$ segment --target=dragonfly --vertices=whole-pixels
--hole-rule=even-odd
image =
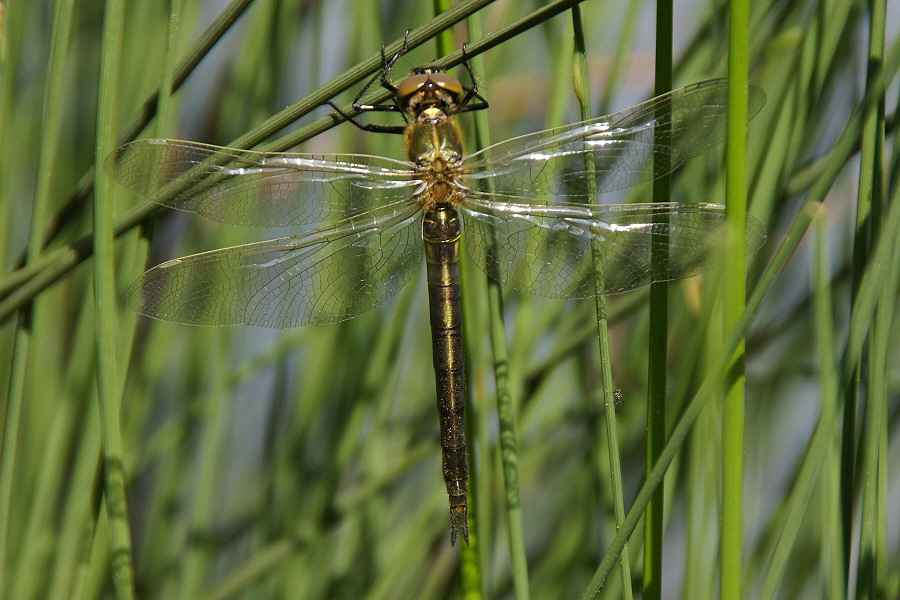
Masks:
[[[489,107],[467,65],[469,85],[437,66],[419,67],[396,86],[388,75],[402,51],[387,59],[382,51],[382,69],[357,94],[352,117],[332,104],[340,115],[367,131],[403,134],[407,160],[357,154],[268,153],[169,139],[145,139],[121,145],[106,159],[105,168],[120,185],[152,202],[228,224],[257,227],[300,227],[301,233],[267,241],[213,250],[164,262],[143,273],[128,289],[125,302],[138,313],[169,322],[210,326],[244,325],[279,328],[338,323],[370,311],[397,294],[420,267],[424,247],[444,480],[449,498],[451,545],[460,533],[468,544],[467,480],[468,474],[464,412],[467,399],[462,333],[460,255],[463,242],[473,263],[505,285],[533,295],[564,299],[623,293],[652,283],[697,275],[711,268],[707,259],[725,225],[724,206],[707,203],[599,204],[598,194],[625,190],[672,172],[690,158],[712,148],[724,139],[728,81],[715,79],[689,85],[610,115],[510,139],[467,154],[457,114]],[[404,125],[362,124],[356,120],[363,111],[397,112],[407,121]],[[766,237],[763,226],[748,214],[746,230],[747,252],[759,249]],[[377,81],[394,95],[391,104],[361,104],[362,95]],[[752,83],[748,90],[751,117],[761,109],[766,94]],[[652,245],[664,247],[669,257],[662,269],[651,266]]]

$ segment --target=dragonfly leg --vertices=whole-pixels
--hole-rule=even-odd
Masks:
[[[464,43],[462,47],[463,56],[462,61],[462,65],[466,70],[473,85],[465,88],[466,94],[460,102],[457,112],[466,112],[485,109],[489,108],[489,103],[483,96],[478,93],[477,81],[469,61],[466,53],[467,43]],[[472,103],[472,99],[477,99],[479,102]]]
[[[388,74],[400,56],[406,53],[408,49],[408,38],[410,31],[406,30],[403,40],[403,44],[400,50],[388,59],[385,51],[387,47],[383,44],[381,48],[382,68],[360,90],[352,102],[352,109],[359,112],[372,111],[395,112],[403,112],[397,105],[395,99],[392,103],[378,104],[362,104],[361,100],[376,80],[380,80],[381,86],[391,92],[392,96],[397,93],[397,88],[388,78]],[[337,106],[333,101],[329,100],[328,104],[343,118],[362,130],[370,132],[383,133],[403,134],[406,126],[394,125],[363,124]]]
[[[403,134],[406,128],[405,126],[396,125],[382,125],[370,123],[362,123],[358,122],[355,116],[349,114],[339,107],[330,99],[327,103],[343,118],[355,126],[367,132]],[[354,104],[353,109],[358,111],[373,110],[385,110],[375,107],[366,108],[365,105],[358,105]]]
[[[404,35],[402,48],[389,59],[386,58],[385,51],[385,44],[381,48],[382,63],[381,76],[381,85],[395,95],[398,89],[388,78],[388,74],[398,59],[408,51],[408,39],[410,32],[408,28]]]
[[[359,91],[353,101],[352,106],[354,110],[361,111],[376,111],[401,112],[395,103],[387,104],[362,104],[361,101],[363,97],[372,86],[376,80],[380,81],[381,86],[391,92],[392,96],[396,94],[397,88],[388,78],[388,74],[399,57],[407,51],[409,30],[407,30],[404,36],[403,45],[401,49],[389,59],[385,53],[386,46],[382,44],[381,51],[382,66],[380,70],[372,76],[369,80]],[[340,110],[337,111],[347,118]],[[369,128],[368,131],[374,131]],[[335,108],[333,104],[328,102]]]

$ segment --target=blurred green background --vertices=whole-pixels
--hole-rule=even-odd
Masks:
[[[297,131],[288,142],[301,152],[350,152],[402,157],[402,139],[314,121],[332,112],[327,106],[299,106],[300,118],[261,128],[266,119],[310,93],[330,94],[333,77],[367,75],[353,66],[435,18],[431,4],[409,0],[299,0],[132,2],[124,10],[120,86],[100,62],[118,58],[103,42],[104,3],[0,1],[0,375],[2,432],[0,474],[0,598],[121,598],[130,578],[140,598],[521,598],[512,581],[525,575],[533,598],[581,597],[615,534],[593,301],[553,301],[504,290],[504,316],[515,417],[527,575],[511,567],[484,275],[466,265],[465,299],[475,493],[470,505],[476,542],[471,548],[449,547],[446,493],[441,480],[424,273],[380,309],[339,325],[285,330],[191,327],[141,319],[124,307],[125,288],[147,267],[175,257],[287,233],[231,228],[172,210],[125,220],[142,202],[93,171],[103,123],[119,138],[151,93],[187,72],[183,85],[144,112],[153,118],[130,137],[168,137],[247,147]],[[775,278],[747,337],[743,588],[752,598],[895,598],[900,596],[900,443],[900,369],[896,307],[900,245],[896,217],[900,176],[896,117],[900,4],[891,1],[881,18],[864,1],[755,2],[750,30],[751,76],[768,93],[768,103],[749,128],[750,212],[766,225],[770,240],[750,261],[749,290],[769,275]],[[714,398],[700,416],[666,476],[663,598],[717,598],[721,485],[721,400]],[[485,51],[478,85],[492,106],[485,114],[493,142],[580,119],[573,84],[573,18],[565,11]],[[613,112],[653,96],[654,9],[652,3],[587,0],[581,5],[594,115]],[[643,481],[648,317],[645,291],[609,300],[618,433],[626,510]],[[668,418],[673,425],[721,352],[715,272],[671,285]],[[675,86],[725,75],[728,15],[726,2],[675,3]],[[674,178],[673,200],[724,203],[723,146],[689,162]],[[476,14],[487,36],[549,3],[498,0]],[[119,222],[116,241],[100,266],[93,263],[94,177],[101,178],[102,216]],[[234,9],[223,36],[193,70],[180,71],[182,61],[225,9]],[[440,55],[430,40],[398,61],[393,80]],[[113,521],[106,510],[103,465],[123,478],[125,498],[113,498]],[[871,58],[869,27],[886,24],[883,75]],[[634,590],[640,591],[641,533],[629,542]],[[114,305],[96,304],[92,276],[104,271]],[[799,245],[788,265],[765,270],[782,243]],[[623,598],[621,572],[615,570],[598,597]],[[472,40],[465,20],[450,30],[452,50]],[[335,100],[346,105],[361,86],[349,80]],[[632,199],[650,202],[650,186],[642,186]],[[114,403],[98,404],[98,388]],[[112,109],[97,110],[103,93]]]

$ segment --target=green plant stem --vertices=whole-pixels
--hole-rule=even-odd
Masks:
[[[667,367],[668,363],[668,313],[669,283],[654,276],[650,289],[649,314],[646,467],[646,473],[651,471],[665,443],[666,434]],[[643,569],[642,576],[643,598],[647,600],[660,600],[662,593],[662,560],[665,489],[663,482],[648,505],[644,523]],[[671,0],[658,0],[656,4],[656,37],[654,97],[672,90],[672,63],[673,7]],[[651,252],[651,270],[655,273],[667,273],[669,260],[666,235],[653,237]],[[671,176],[667,174],[653,181],[653,203],[662,203],[671,201]],[[672,129],[666,125],[658,127],[654,134],[660,148],[665,148]],[[668,172],[669,156],[667,152],[654,153],[653,160],[664,163],[654,167],[659,171]],[[655,225],[668,231],[669,218],[662,214],[654,217]]]
[[[467,600],[480,600],[487,597],[486,584],[486,560],[482,553],[481,533],[488,530],[483,524],[488,512],[483,500],[486,496],[487,484],[480,462],[478,450],[486,448],[488,443],[483,434],[484,428],[480,426],[475,412],[473,399],[476,387],[472,383],[473,370],[469,368],[467,386],[469,394],[466,416],[467,420],[466,424],[469,435],[469,493],[470,545],[461,549],[460,575],[463,597]],[[474,123],[476,146],[483,147],[489,144],[489,130],[486,116],[477,114]],[[466,22],[468,39],[477,39],[482,37],[482,25],[480,13],[475,13]],[[483,56],[479,55],[471,60],[471,67],[477,78],[485,72]],[[464,333],[464,348],[467,363],[472,355],[471,348],[474,345],[470,330],[466,329]],[[462,269],[466,269],[469,263],[463,259]],[[527,561],[526,564],[525,579],[527,584]],[[463,307],[465,323],[466,303]],[[466,299],[465,288],[462,293]],[[477,79],[472,85],[478,84]]]
[[[503,471],[505,498],[504,512],[509,536],[508,541],[515,597],[519,600],[527,600],[530,596],[527,559],[524,537],[524,523],[519,486],[518,454],[516,428],[516,409],[511,390],[509,352],[505,332],[501,283],[495,278],[487,277],[488,313],[496,392],[501,460]],[[483,111],[474,113],[475,131],[475,149],[490,145],[487,118]],[[472,65],[476,76],[480,73],[480,62]],[[480,93],[485,94],[485,89],[480,85]],[[486,183],[490,192],[490,181]]]
[[[132,563],[132,548],[126,492],[127,479],[119,418],[121,392],[116,372],[118,356],[116,352],[117,322],[118,318],[114,266],[114,242],[112,216],[112,182],[106,178],[96,189],[94,215],[94,251],[96,256],[93,264],[95,315],[97,330],[97,381],[100,410],[105,498],[111,534],[110,542],[111,570],[114,594],[117,599],[129,599],[134,597],[134,569]],[[124,3],[117,0],[109,0],[106,5],[101,61],[100,98],[98,115],[97,156],[104,156],[113,149],[115,141],[115,117],[119,79],[119,65],[123,32]]]
[[[52,184],[57,173],[57,165],[61,147],[62,107],[66,58],[70,49],[73,5],[66,1],[56,1],[52,27],[53,31],[44,99],[38,178],[32,210],[30,232],[27,249],[27,261],[38,260],[41,248],[40,240],[49,205]],[[0,467],[0,531],[9,532],[13,492],[16,488],[17,450],[29,360],[33,360],[32,340],[35,334],[42,340],[47,333],[44,319],[34,321],[32,311],[44,309],[29,303],[20,311],[14,335],[10,386],[5,406],[0,406],[4,416],[0,418],[0,432],[4,432],[4,445]],[[20,567],[7,574],[10,535],[0,535],[0,581],[12,580],[18,583],[36,580],[31,575],[34,569],[24,561],[27,555],[16,555],[15,559]]]
[[[723,280],[723,321],[725,331],[731,330],[744,310],[746,282],[746,245],[747,177],[746,168],[748,105],[750,4],[748,0],[734,0],[730,5],[728,71],[729,82],[726,151],[726,220],[729,225],[729,241],[726,247]],[[720,597],[739,600],[742,596],[743,494],[744,421],[745,385],[744,362],[744,343],[742,340],[735,349],[732,363],[724,380],[722,484],[722,558],[720,576]]]
[[[442,56],[449,54],[453,49],[453,34],[452,29],[445,29],[435,36],[437,55]],[[437,17],[441,14],[451,9],[451,3],[447,0],[432,0],[433,10],[433,14]]]
[[[3,10],[3,16],[0,20],[0,139],[8,139],[12,134],[14,118],[14,99],[17,76],[16,66],[19,64],[23,38],[27,35],[22,22],[26,13],[24,3],[11,4],[7,2]],[[12,144],[2,144],[0,148],[0,223],[12,223],[14,203],[5,200],[10,197],[13,179],[15,151]],[[9,241],[12,233],[11,228],[0,227],[0,265],[8,265]],[[0,417],[0,431],[4,431],[4,415]],[[3,575],[4,565],[0,561],[0,579]],[[0,416],[6,412],[0,410]]]
[[[873,232],[880,209],[873,196],[882,191],[876,180],[884,174],[877,158],[880,152],[879,136],[883,145],[884,99],[880,99],[866,108],[864,112],[860,141],[860,175],[858,184],[856,204],[856,219],[853,243],[850,301],[852,306],[856,305],[870,257]],[[848,581],[854,569],[853,560],[853,523],[856,510],[855,505],[858,458],[856,454],[860,442],[858,430],[859,397],[863,365],[861,357],[843,382],[844,400],[841,448],[841,498],[844,575],[844,581]],[[879,48],[879,43],[883,44],[883,31],[880,37],[876,33],[883,16],[879,19],[877,7],[870,22],[869,54],[866,87],[868,93],[872,84],[872,80],[883,61],[883,47]],[[867,576],[865,572],[858,575],[857,594]],[[859,541],[861,551],[867,542],[862,535]],[[862,333],[850,330],[849,334],[852,338]],[[867,330],[872,323],[858,323]],[[876,1],[868,4],[879,6],[881,2]],[[864,565],[862,570],[867,571],[868,566]]]
[[[888,336],[893,318],[894,291],[891,285],[894,269],[889,266],[890,276],[875,284],[880,290],[875,318],[869,325],[867,368],[860,361],[848,387],[848,402],[844,412],[855,413],[859,395],[855,381],[864,369],[866,381],[864,385],[866,401],[863,407],[863,421],[858,445],[856,428],[850,420],[845,421],[853,427],[844,431],[844,442],[861,449],[859,482],[862,487],[858,556],[859,560],[855,597],[862,600],[879,598],[886,585],[884,560],[888,553],[884,539],[887,522],[883,519],[886,497],[883,481],[885,477],[886,454],[882,452],[888,419],[886,378]],[[861,143],[860,169],[857,204],[857,223],[854,244],[854,292],[858,290],[860,281],[856,276],[869,260],[872,242],[878,235],[886,208],[884,163],[885,121],[885,100],[883,95],[866,114]],[[867,86],[872,85],[884,60],[886,4],[884,0],[874,0],[868,3],[870,8]],[[847,463],[847,482],[857,482],[853,467],[858,462]],[[849,507],[858,492],[855,485],[845,491]]]
[[[600,277],[600,265],[602,260],[597,245],[592,244],[592,259],[596,276],[595,299],[595,307],[603,399],[610,471],[611,494],[613,501],[615,521],[617,528],[625,518],[621,460],[619,452],[618,426],[616,415],[615,386],[612,373],[612,357],[608,331],[606,300],[604,294],[604,284]],[[575,7],[571,10],[575,44],[574,49],[574,89],[579,103],[581,119],[586,121],[592,117],[584,31],[580,7]],[[620,568],[622,583],[623,597],[628,600],[632,598],[630,559],[626,549],[621,555]],[[593,159],[586,158],[584,162],[591,204],[599,204]],[[599,239],[598,235],[591,239]]]

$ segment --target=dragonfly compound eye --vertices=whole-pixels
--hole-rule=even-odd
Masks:
[[[437,105],[443,110],[449,113],[454,112],[463,94],[463,87],[459,80],[444,72],[413,73],[397,87],[396,100],[401,109],[415,115],[422,111],[424,107]]]
[[[459,101],[463,94],[463,87],[460,81],[456,78],[444,72],[430,73],[429,78],[432,83],[452,96],[455,102]]]

